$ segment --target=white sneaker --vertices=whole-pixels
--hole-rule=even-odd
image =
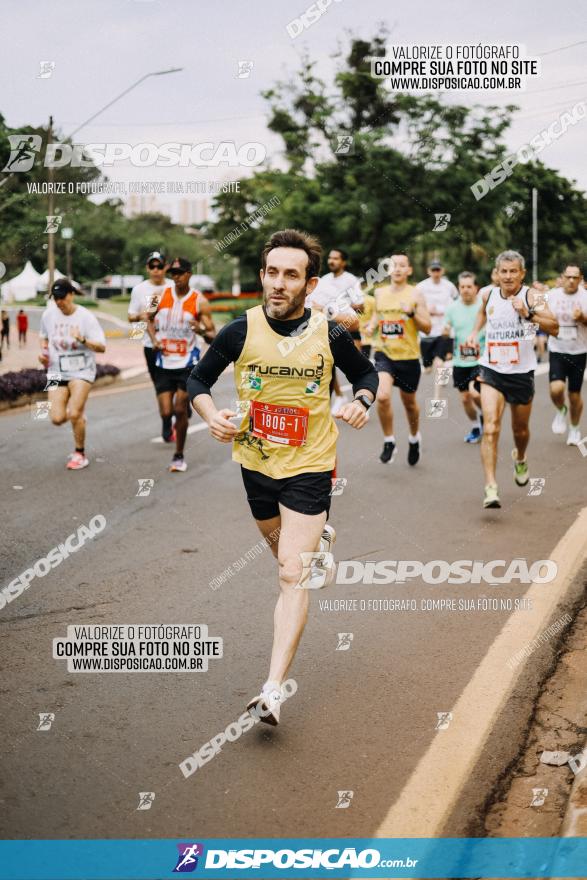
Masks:
[[[567,429],[567,407],[563,406],[562,410],[558,410],[553,420],[552,425],[552,432],[556,434],[564,434]]]
[[[331,406],[331,414],[336,415],[342,406],[350,402],[349,398],[344,395],[336,395]]]
[[[567,441],[567,445],[578,446],[581,440],[581,431],[579,426],[573,426],[569,426],[569,431]]]
[[[319,589],[331,584],[334,577],[336,568],[334,564],[328,565],[328,558],[324,555],[316,557],[311,567],[308,584],[308,588],[313,589]],[[333,527],[327,523],[320,538],[319,549],[319,554],[331,554],[336,538],[336,533]]]
[[[247,711],[262,722],[275,726],[279,724],[282,696],[281,689],[273,685],[265,684],[260,693],[247,704]]]

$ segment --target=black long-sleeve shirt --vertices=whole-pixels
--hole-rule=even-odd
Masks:
[[[247,330],[247,317],[245,313],[223,327],[215,338],[204,356],[194,367],[188,380],[187,387],[190,400],[200,394],[211,394],[210,390],[230,362],[237,361],[244,347]],[[378,375],[370,361],[357,349],[350,334],[336,322],[328,321],[328,338],[335,366],[339,368],[352,384],[354,394],[363,389],[371,391],[375,397],[378,386]],[[309,309],[305,309],[303,317],[290,320],[282,320],[271,318],[264,312],[265,317],[272,330],[284,337],[292,334],[304,323],[309,320],[311,313]]]

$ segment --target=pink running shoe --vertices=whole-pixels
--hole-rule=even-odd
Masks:
[[[83,454],[77,452],[73,452],[69,457],[66,467],[67,469],[76,470],[82,469],[88,466],[90,462],[88,458]]]

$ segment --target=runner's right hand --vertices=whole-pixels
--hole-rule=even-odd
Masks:
[[[49,355],[47,354],[40,354],[38,359],[41,364],[46,368],[48,367],[49,363]]]
[[[214,439],[220,442],[226,443],[231,442],[235,435],[240,431],[229,419],[239,415],[231,409],[223,409],[216,412],[209,423],[210,432]]]

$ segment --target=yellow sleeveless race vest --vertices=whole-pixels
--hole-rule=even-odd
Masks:
[[[281,336],[270,328],[261,305],[247,311],[247,334],[242,352],[235,364],[235,380],[239,404],[245,413],[233,444],[233,459],[248,469],[260,472],[271,478],[280,479],[306,472],[326,472],[334,469],[338,431],[330,412],[330,386],[334,363],[328,338],[328,323],[322,312],[312,311],[307,328],[298,336]]]
[[[403,303],[408,311],[412,311],[416,302],[415,287],[407,285],[399,292],[393,292],[391,286],[387,285],[374,290],[378,334],[373,343],[375,349],[382,352],[392,360],[405,360],[420,359],[420,346],[418,332],[414,319],[407,316],[399,305]]]
[[[361,336],[361,342],[365,345],[373,345],[373,339],[376,335],[377,331],[371,338],[366,336],[365,331],[366,328],[369,324],[373,314],[374,308],[374,296],[370,293],[364,295],[364,300],[363,311],[358,313],[359,325],[359,329]]]

